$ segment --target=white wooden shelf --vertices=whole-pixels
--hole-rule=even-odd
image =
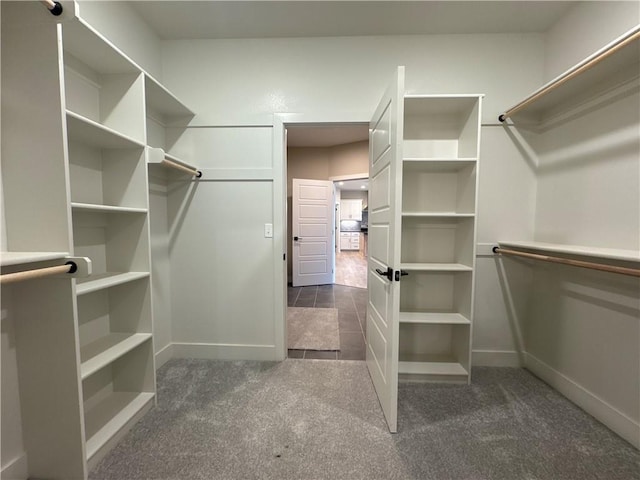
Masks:
[[[154,78],[145,73],[145,90],[147,106],[152,108],[155,111],[167,117],[193,117],[195,114],[174,95]]]
[[[409,217],[442,218],[472,218],[476,215],[472,213],[443,212],[423,212],[403,211],[402,214],[403,217]]]
[[[467,370],[458,362],[448,357],[434,356],[423,356],[415,355],[416,361],[400,361],[398,367],[399,374],[410,375],[418,375],[423,376],[427,375],[450,376],[462,376],[466,377],[468,374]]]
[[[467,265],[462,264],[458,263],[403,263],[400,268],[404,270],[415,271],[447,272],[472,272],[473,268]]]
[[[81,348],[81,377],[83,380],[114,361],[133,349],[152,338],[150,333],[113,333],[92,342]]]
[[[114,213],[147,213],[148,209],[142,208],[126,207],[107,205],[91,204],[75,202],[71,202],[72,209],[80,211],[89,212]]]
[[[76,286],[76,294],[81,295],[104,289],[129,282],[144,278],[149,277],[149,272],[131,272],[119,273],[109,272],[93,275],[85,280],[78,280]]]
[[[437,118],[442,115],[461,114],[466,112],[471,109],[482,95],[478,94],[458,95],[418,95],[404,94],[404,108],[405,116],[430,117]]]
[[[86,453],[88,460],[92,457],[134,417],[153,401],[154,393],[144,392],[114,392],[104,400],[85,412],[86,446]]]
[[[435,171],[439,170],[450,171],[454,171],[473,165],[477,163],[477,158],[457,158],[435,157],[414,157],[410,158],[404,158],[403,160],[405,168],[426,169]]]
[[[580,256],[604,259],[640,263],[640,250],[632,250],[618,249],[602,248],[574,245],[557,244],[551,243],[523,241],[498,241],[500,247],[511,247],[521,249],[534,250],[539,252],[552,253],[559,253]]]
[[[399,323],[426,324],[462,325],[470,325],[471,323],[469,319],[458,313],[449,313],[445,312],[441,313],[429,312],[402,312],[401,310],[399,318]]]
[[[597,90],[601,90],[603,85],[611,83],[612,79],[619,82],[630,75],[637,75],[640,58],[640,26],[636,26],[615,40],[530,94],[522,101],[506,110],[507,117],[511,117],[523,115],[539,121],[561,104],[571,100],[593,94]],[[619,79],[621,73],[625,77]],[[511,110],[515,111],[508,115]]]
[[[77,18],[72,21],[65,22],[63,28],[63,38],[64,50],[77,58],[101,74],[139,73],[141,71],[139,67],[104,37],[87,24],[80,18]]]
[[[63,259],[70,254],[67,252],[0,252],[0,266],[14,266],[24,264]]]
[[[129,148],[143,148],[144,145],[129,137],[112,129],[92,120],[74,112],[66,110],[67,121],[68,137],[72,141],[100,148],[118,149]]]

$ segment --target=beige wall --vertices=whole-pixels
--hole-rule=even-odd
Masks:
[[[292,277],[292,199],[291,195],[293,178],[298,178],[318,180],[328,180],[332,177],[360,174],[368,175],[368,141],[359,142],[331,147],[290,147],[287,151],[287,242],[288,282]],[[352,192],[343,192],[343,198],[363,198],[363,205],[367,204],[366,193],[363,197],[361,192],[353,192],[356,196],[347,196]]]
[[[329,149],[330,162],[329,165],[329,173],[330,177],[334,177],[357,174],[366,174],[368,177],[368,141],[354,143],[336,146]]]
[[[340,195],[341,199],[361,199],[362,201],[363,208],[368,205],[368,191],[341,191]]]

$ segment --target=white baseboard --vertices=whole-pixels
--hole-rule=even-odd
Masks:
[[[170,343],[155,353],[155,366],[156,370],[158,369],[173,357],[173,345],[174,344]]]
[[[15,458],[6,465],[2,467],[1,471],[0,476],[3,480],[28,480],[28,466],[26,453],[22,453],[19,457]]]
[[[537,358],[530,354],[524,353],[525,367],[580,407],[630,443],[636,448],[640,450],[640,423],[621,412],[574,381]]]
[[[275,345],[257,345],[235,344],[184,343],[172,343],[173,351],[172,358],[197,358],[227,360],[246,360],[269,361],[277,361],[278,357]]]
[[[487,350],[472,350],[472,366],[503,367],[522,367],[521,355],[515,351]]]

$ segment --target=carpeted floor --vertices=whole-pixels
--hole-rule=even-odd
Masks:
[[[287,360],[281,363],[192,360],[172,360],[160,369],[158,376],[158,404],[90,474],[91,480],[230,479],[386,479],[455,480],[472,479],[539,480],[640,479],[640,452],[523,369],[474,368],[472,386],[401,384],[399,391],[399,434],[389,435],[363,361]]]
[[[287,329],[288,341],[287,345],[288,349],[305,350],[316,350],[320,351],[325,350],[335,351],[340,349],[340,343],[338,317],[338,310],[334,308],[318,308],[296,307],[287,307]]]

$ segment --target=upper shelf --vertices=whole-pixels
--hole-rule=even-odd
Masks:
[[[152,77],[145,74],[145,91],[147,106],[151,108],[155,112],[159,113],[165,117],[165,121],[175,118],[193,117],[196,114],[186,106],[169,91]]]
[[[67,252],[0,252],[0,262],[1,266],[12,266],[46,261],[63,259],[70,254]]]
[[[74,21],[66,22],[62,25],[62,31],[64,50],[68,52],[96,71],[103,74],[140,73],[141,69],[105,38],[84,22],[82,19],[76,18]]]
[[[557,244],[541,242],[519,241],[498,241],[500,247],[509,247],[532,250],[550,253],[557,253],[596,258],[623,261],[636,262],[640,263],[640,251],[636,250],[614,249],[572,245]]]
[[[100,148],[120,149],[123,148],[139,148],[144,147],[144,145],[129,137],[123,134],[74,112],[66,110],[68,136],[70,140]]]
[[[596,91],[603,82],[610,82],[621,75],[628,76],[629,69],[633,69],[632,75],[638,76],[638,66],[640,58],[640,24],[540,88],[499,116],[499,121],[503,122],[508,118],[518,114],[525,115],[536,121],[540,121],[558,105],[584,96]]]

